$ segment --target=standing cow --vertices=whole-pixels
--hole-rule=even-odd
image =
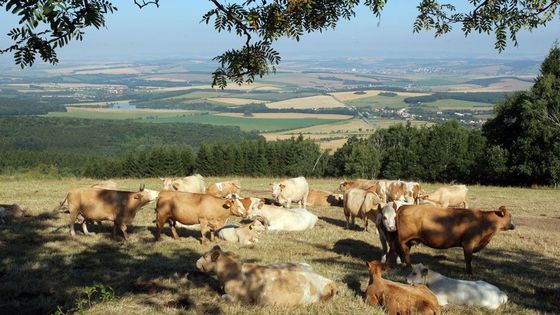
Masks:
[[[285,207],[290,208],[292,202],[297,202],[305,209],[307,205],[307,199],[309,191],[309,186],[304,176],[285,180],[279,183],[272,183],[272,197],[281,204]]]
[[[206,193],[206,188],[205,184],[204,179],[200,174],[196,174],[182,178],[160,178],[163,182],[163,191],[175,191],[195,193]]]
[[[69,220],[71,236],[75,236],[74,224],[79,214],[83,216],[85,220],[100,220],[98,221],[108,220],[114,222],[113,233],[113,238],[116,238],[116,234],[117,226],[122,232],[125,240],[128,240],[127,225],[132,223],[137,211],[146,204],[156,199],[158,195],[157,191],[145,189],[143,184],[137,192],[108,190],[95,188],[76,188],[69,191],[66,198],[68,205],[70,215]]]
[[[217,182],[207,187],[206,192],[208,194],[210,194],[217,197],[225,197],[230,194],[235,194],[239,195],[241,187],[240,181],[238,180],[235,180],[231,181]]]
[[[346,219],[346,228],[349,229],[350,219],[351,218],[353,228],[355,228],[355,218],[358,217],[365,221],[365,231],[368,231],[368,220],[370,219],[375,222],[377,214],[378,205],[381,204],[381,198],[373,191],[365,190],[358,188],[351,188],[344,192],[343,202],[344,212]]]

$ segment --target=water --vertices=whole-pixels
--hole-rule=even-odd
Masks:
[[[114,104],[110,106],[110,108],[117,109],[136,109],[136,105],[135,104],[127,103],[122,103],[120,104]]]

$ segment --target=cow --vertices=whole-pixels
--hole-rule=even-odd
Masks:
[[[245,304],[291,306],[314,303],[331,299],[336,292],[336,286],[334,282],[316,273],[310,265],[301,263],[275,264],[264,265],[252,263],[241,263],[233,252],[223,252],[219,246],[215,246],[196,261],[196,268],[200,271],[216,275],[225,294],[221,298],[231,302],[240,302]]]
[[[116,238],[117,227],[122,231],[125,240],[128,240],[127,225],[131,224],[138,210],[148,203],[156,199],[158,195],[157,191],[146,189],[141,185],[139,191],[135,192],[129,191],[121,191],[92,188],[76,188],[69,191],[66,197],[70,214],[69,219],[71,237],[75,236],[74,224],[79,214],[81,214],[85,220],[91,221],[98,220],[100,221],[107,220],[114,222],[112,237]]]
[[[407,182],[405,181],[406,186],[406,190],[405,199],[408,203],[418,204],[419,202],[419,196],[421,189],[421,185],[417,182]]]
[[[339,207],[343,206],[343,194],[336,194],[326,191],[320,190],[310,189],[307,199],[307,203],[309,206],[326,207],[334,206]]]
[[[370,188],[371,187],[377,187],[379,181],[375,180],[357,179],[355,180],[347,180],[340,182],[338,189],[341,193],[343,193],[347,190],[351,188],[360,188],[365,190]]]
[[[239,194],[240,192],[241,187],[240,182],[239,180],[234,180],[232,181],[218,182],[211,185],[207,187],[206,192],[206,193],[219,197],[224,197],[232,193]]]
[[[303,208],[297,208],[289,209],[272,205],[267,205],[262,203],[255,209],[251,210],[250,218],[262,217],[266,219],[267,226],[268,230],[275,231],[301,231],[313,228],[318,220],[317,216]]]
[[[377,227],[383,254],[382,257],[381,262],[386,262],[387,254],[391,253],[396,253],[397,230],[396,221],[396,217],[398,209],[401,205],[399,202],[389,202],[382,207],[379,204],[377,214],[375,222]],[[400,264],[400,257],[397,257],[397,264]]]
[[[452,185],[454,186],[442,187],[431,193],[424,193],[419,195],[420,204],[427,204],[438,205],[444,208],[451,207],[457,207],[468,208],[467,199],[467,194],[468,190],[465,185]]]
[[[425,285],[436,295],[439,305],[443,306],[448,304],[459,305],[479,306],[494,310],[498,308],[503,304],[507,303],[508,298],[507,295],[495,286],[484,281],[469,281],[450,278],[442,275],[425,267],[421,264],[417,264],[413,268],[412,272],[406,277],[407,283],[414,285]]]
[[[106,180],[92,185],[89,187],[94,188],[96,188],[110,190],[117,190],[118,185],[115,181],[111,180]]]
[[[226,225],[221,228],[216,232],[219,238],[231,242],[238,242],[244,245],[250,245],[258,241],[258,237],[266,230],[266,226],[262,222],[258,220],[254,220],[253,222],[241,225]]]
[[[204,179],[200,174],[196,174],[182,178],[160,178],[163,182],[163,191],[175,191],[195,193],[206,193],[206,188],[205,184]]]
[[[186,225],[200,224],[201,234],[201,244],[205,244],[207,240],[206,235],[210,231],[210,240],[214,242],[215,236],[215,231],[222,227],[230,216],[246,217],[247,213],[244,209],[240,201],[236,198],[227,199],[206,194],[169,191],[162,191],[159,196],[156,205],[156,226],[157,230],[155,234],[156,241],[160,239],[161,231],[167,221],[171,227],[171,231],[174,239],[178,240],[179,236],[175,227],[177,222]]]
[[[344,212],[346,219],[346,229],[349,229],[350,219],[351,218],[353,228],[356,228],[355,219],[357,216],[365,221],[365,231],[368,231],[368,222],[370,219],[375,222],[378,206],[381,202],[381,200],[375,192],[358,188],[352,188],[344,191],[343,204]]]
[[[463,247],[467,273],[472,274],[471,260],[473,254],[484,248],[498,231],[514,230],[515,226],[512,222],[512,216],[506,207],[502,206],[495,211],[482,211],[478,209],[446,208],[428,205],[405,205],[400,207],[397,216],[397,228],[399,248],[407,265],[411,267],[410,250],[413,243],[419,242],[429,247],[440,249],[445,249],[453,247]]]
[[[385,268],[385,264],[378,261],[370,261],[366,263],[369,270],[370,278],[364,299],[367,304],[372,305],[381,305],[389,315],[406,314],[440,314],[440,308],[436,297],[425,285],[413,286],[395,282],[388,280],[382,278],[382,272]]]
[[[305,209],[307,205],[307,199],[309,191],[309,185],[304,177],[299,177],[295,178],[287,179],[279,183],[272,183],[272,197],[280,203],[290,209],[292,202],[299,202],[297,203]]]

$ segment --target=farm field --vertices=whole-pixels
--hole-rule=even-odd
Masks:
[[[82,311],[86,314],[172,314],[183,313],[244,314],[383,314],[382,308],[365,305],[360,298],[367,285],[368,278],[365,260],[379,259],[381,255],[378,237],[374,232],[344,229],[345,219],[341,208],[310,208],[320,219],[313,229],[302,232],[266,232],[255,246],[244,246],[218,241],[221,248],[235,252],[241,261],[264,263],[289,262],[306,262],[321,274],[335,281],[339,291],[332,300],[318,304],[289,308],[268,306],[260,307],[222,302],[218,281],[195,270],[195,261],[215,244],[200,245],[197,227],[179,228],[181,240],[174,241],[167,227],[160,242],[154,242],[154,204],[150,203],[140,210],[132,225],[129,242],[111,240],[112,225],[107,222],[91,228],[98,235],[87,237],[78,232],[75,240],[70,237],[65,213],[51,213],[64,197],[69,188],[94,184],[92,179],[75,178],[40,180],[0,176],[0,203],[20,203],[31,216],[11,223],[0,230],[0,313],[52,313],[57,310],[75,312]],[[519,314],[558,313],[560,298],[560,209],[556,206],[560,190],[469,186],[469,205],[492,210],[504,204],[511,210],[517,229],[498,233],[484,250],[473,257],[474,276],[463,273],[464,263],[462,249],[435,250],[422,246],[414,246],[411,259],[448,276],[472,280],[482,279],[496,285],[508,294],[509,302],[495,311],[463,306],[445,306],[442,314]],[[241,178],[243,196],[270,196],[268,184],[276,179],[270,178]],[[117,179],[123,189],[135,190],[143,182],[147,188],[158,189],[162,186],[160,179]],[[84,291],[96,284],[111,287],[115,294],[107,293],[105,302],[95,293],[88,302]],[[310,179],[311,188],[334,190],[340,179]],[[403,283],[408,270],[397,265],[384,273],[385,278]],[[226,178],[208,178],[208,183]],[[440,185],[425,185],[427,191]],[[363,227],[363,221],[357,220],[358,226]],[[81,309],[75,309],[81,300]]]
[[[382,108],[386,108],[398,109],[408,107],[408,106],[403,100],[407,97],[398,95],[394,96],[387,96],[378,95],[362,98],[346,101],[345,104],[355,107],[360,107],[377,108],[381,109]]]
[[[344,107],[345,105],[337,100],[331,96],[327,95],[317,95],[319,96],[303,97],[299,98],[289,99],[283,101],[268,103],[266,107],[273,108],[292,108],[296,109],[315,108],[333,108]]]

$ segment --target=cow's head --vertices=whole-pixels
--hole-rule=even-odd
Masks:
[[[385,227],[387,231],[392,232],[396,231],[397,227],[396,226],[396,213],[398,208],[397,203],[393,202],[390,202],[383,207],[381,211],[382,218],[382,222]]]
[[[343,192],[347,190],[350,183],[348,182],[350,181],[343,181],[339,183],[338,191]]]
[[[256,219],[249,225],[249,229],[257,234],[259,234],[266,230],[266,226],[259,220]]]
[[[381,276],[382,271],[386,269],[386,265],[383,263],[377,260],[373,260],[375,261],[367,261],[366,264],[367,265],[369,270],[370,276],[377,275]]]
[[[406,280],[408,284],[415,285],[420,284],[424,284],[426,283],[426,279],[428,275],[429,269],[424,266],[424,265],[420,263],[413,266],[413,270],[407,275]]]
[[[134,198],[142,201],[148,203],[158,198],[159,192],[154,190],[146,189],[144,184],[142,184],[139,189],[139,192],[135,194]]]
[[[502,206],[497,210],[495,212],[496,216],[498,216],[498,218],[499,226],[500,230],[511,230],[515,229],[515,225],[513,222],[511,214],[508,209],[504,206]]]
[[[208,273],[217,273],[217,267],[221,260],[226,259],[231,259],[235,258],[235,254],[232,252],[223,252],[220,246],[216,245],[209,251],[203,254],[203,256],[197,260],[196,264],[196,268],[200,271]]]
[[[232,198],[226,199],[223,205],[224,209],[229,209],[231,213],[232,214],[236,216],[245,217],[248,215],[248,211],[243,205],[236,194],[232,194]]]
[[[282,190],[285,186],[285,185],[278,183],[273,183],[271,184],[272,188],[272,196],[274,199],[278,199],[282,191]]]

